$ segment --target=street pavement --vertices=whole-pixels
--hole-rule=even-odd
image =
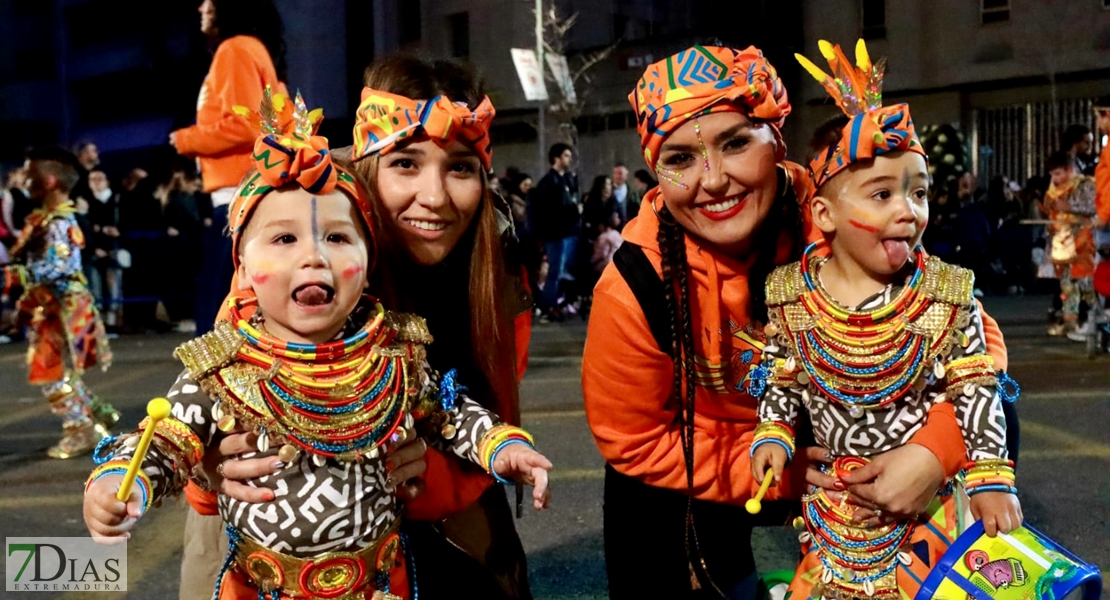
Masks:
[[[1027,522],[1106,572],[1110,561],[1110,354],[1088,360],[1083,344],[1044,335],[1046,296],[985,298],[986,310],[1001,322],[1010,352],[1010,372],[1023,388],[1019,403],[1022,437],[1018,486]],[[537,599],[605,598],[606,586],[601,535],[603,466],[584,419],[579,377],[586,322],[577,320],[565,323],[536,325],[530,350],[531,358],[521,391],[524,425],[534,433],[541,450],[554,461],[552,507],[541,514],[529,509],[517,525],[527,551],[533,591]],[[86,458],[58,462],[46,458],[43,451],[56,440],[60,428],[37,390],[24,383],[23,344],[0,345],[0,534],[4,536],[87,536],[81,517],[82,486],[93,464]],[[0,598],[176,599],[185,504],[170,500],[144,517],[129,542],[128,593],[81,592],[28,594],[0,592]],[[181,367],[171,358],[172,348],[188,338],[183,334],[125,336],[113,341],[116,362],[107,373],[88,373],[89,387],[124,411],[122,424],[131,429],[142,418],[146,401],[165,392]],[[754,544],[760,570],[791,568],[796,544],[795,533],[783,527],[758,530]]]

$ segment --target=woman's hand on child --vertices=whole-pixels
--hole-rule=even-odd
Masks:
[[[846,485],[835,477],[823,473],[820,469],[821,464],[831,464],[832,456],[825,448],[817,446],[811,446],[795,456],[795,468],[801,466],[805,469],[806,483],[811,486],[835,492],[840,492],[846,490]]]
[[[775,444],[764,444],[757,449],[751,459],[753,475],[757,484],[762,484],[765,473],[769,466],[773,471],[774,481],[775,485],[781,482],[787,458],[785,449]]]
[[[272,501],[275,497],[274,492],[270,489],[254,487],[241,483],[241,481],[275,474],[284,466],[275,466],[279,460],[276,456],[262,458],[240,459],[236,457],[242,454],[257,451],[257,434],[253,433],[235,432],[223,437],[218,445],[207,450],[203,459],[204,472],[212,488],[234,499],[248,503],[260,503]]]
[[[217,447],[210,448],[203,457],[204,470],[212,488],[227,496],[246,503],[262,503],[274,500],[275,496],[273,490],[246,485],[241,481],[273,475],[285,467],[276,456],[257,458],[235,458],[243,454],[257,451],[257,434],[238,432],[225,436]],[[423,456],[427,449],[426,443],[417,437],[412,430],[408,430],[405,441],[388,447],[386,467],[392,479],[402,482],[397,485],[396,494],[411,501],[425,489],[424,481],[418,477],[428,468]]]
[[[425,458],[427,450],[427,443],[422,439],[417,437],[413,430],[407,430],[404,440],[397,444],[388,446],[386,452],[387,459],[385,466],[390,483],[396,486],[394,494],[405,500],[413,500],[423,492],[426,486],[422,476],[428,467]]]
[[[92,537],[98,544],[111,545],[130,538],[130,532],[136,521],[142,514],[142,496],[138,485],[132,486],[129,500],[125,503],[117,499],[116,495],[123,477],[118,475],[106,475],[93,482],[85,493],[83,504],[83,515],[86,526]]]
[[[945,480],[943,468],[936,456],[927,447],[910,443],[873,457],[869,463],[843,477],[853,502],[865,508],[856,511],[854,518],[857,522],[868,522],[874,525],[884,521],[913,518],[926,509]]]
[[[972,515],[977,520],[982,521],[984,530],[988,537],[994,537],[999,533],[1008,533],[1022,524],[1023,520],[1023,514],[1018,500],[1015,494],[994,491],[996,492],[981,492],[971,497],[970,504]]]
[[[493,466],[495,472],[502,477],[514,479],[527,485],[533,486],[533,494],[534,506],[536,510],[541,510],[547,507],[550,499],[550,492],[548,488],[548,473],[553,467],[552,463],[545,457],[530,446],[523,444],[510,444],[501,449],[498,453]]]

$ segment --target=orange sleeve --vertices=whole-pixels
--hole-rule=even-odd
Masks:
[[[1096,186],[1096,210],[1099,221],[1103,223],[1110,223],[1110,145],[1106,145],[1102,150],[1100,160],[1095,172]]]
[[[638,303],[614,265],[609,264],[595,288],[582,363],[582,383],[586,414],[596,444],[605,460],[618,471],[651,486],[687,491],[686,471],[681,441],[681,426],[676,417],[677,408],[669,400],[672,384],[673,368],[671,359],[658,348]],[[694,496],[701,499],[738,504],[750,498],[754,483],[750,470],[749,451],[755,423],[710,418],[699,414],[695,416]],[[769,497],[787,493],[772,488]]]
[[[427,464],[427,469],[423,476],[427,488],[415,499],[406,503],[406,518],[424,521],[438,521],[466,508],[478,500],[481,495],[495,480],[477,466],[444,454],[435,449],[429,447],[424,457]]]
[[[179,153],[186,156],[214,156],[229,153],[249,152],[259,134],[257,123],[232,111],[235,105],[257,110],[261,102],[265,83],[262,73],[267,67],[259,61],[271,61],[260,42],[253,38],[235,37],[221,43],[215,54],[205,86],[209,86],[206,104],[215,104],[219,114],[214,122],[194,125],[177,131],[175,147]],[[261,47],[263,56],[258,55]]]
[[[923,446],[931,451],[941,463],[946,477],[952,477],[962,470],[967,461],[963,435],[955,416],[955,410],[953,404],[949,402],[941,402],[934,405],[929,411],[925,425],[915,433],[909,442]]]
[[[187,484],[184,490],[185,498],[188,503],[198,514],[206,516],[219,515],[217,496],[216,492],[206,492],[190,480]]]
[[[980,302],[976,299],[982,321],[984,334],[986,341],[986,349],[993,359],[996,370],[1007,370],[1008,364],[1008,352],[1005,344],[1004,337],[997,323],[991,316],[987,314],[984,308]]]

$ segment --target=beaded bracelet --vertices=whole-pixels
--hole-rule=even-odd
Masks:
[[[1013,494],[1017,494],[1017,490],[1016,486],[1003,484],[991,484],[987,485],[982,485],[966,489],[966,492],[969,497],[984,492],[993,492],[991,491],[1003,492]]]
[[[763,445],[768,444],[775,444],[781,447],[786,451],[787,457],[787,462],[791,462],[794,452],[794,450],[792,445],[777,437],[767,437],[754,441],[750,449],[750,456],[754,456],[757,449]]]
[[[90,475],[86,483],[85,490],[86,495],[91,485],[101,478],[110,475],[114,475],[125,476],[128,470],[129,461],[113,460],[100,465]],[[152,492],[153,486],[148,476],[140,468],[136,474],[135,482],[141,494],[141,513],[145,513],[149,508],[152,501]]]
[[[759,424],[755,429],[754,438],[750,451],[750,456],[753,456],[757,448],[764,443],[776,443],[785,449],[788,455],[787,460],[792,459],[795,451],[794,431],[792,427],[785,423],[777,421],[766,421]]]
[[[534,446],[526,440],[517,438],[513,438],[505,441],[496,447],[491,455],[490,460],[486,465],[488,473],[496,479],[500,483],[507,485],[515,485],[516,482],[500,476],[494,469],[494,465],[499,452],[508,446],[515,444],[523,444],[534,450]]]
[[[1020,396],[1021,388],[1015,380],[1005,371],[1000,370],[996,373],[997,385],[997,390],[1002,400],[1011,403],[1015,402]]]
[[[106,448],[115,444],[118,438],[118,436],[111,435],[104,438],[97,444],[92,454],[93,463],[99,466],[112,459],[116,451],[117,450],[111,450],[106,454],[102,454]]]
[[[487,431],[478,444],[477,455],[480,460],[479,464],[486,465],[492,464],[490,458],[492,451],[498,447],[501,443],[509,439],[520,439],[534,445],[534,439],[528,432],[518,427],[503,424],[494,427]]]

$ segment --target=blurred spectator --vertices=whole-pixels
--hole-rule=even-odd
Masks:
[[[574,151],[567,143],[556,143],[549,148],[548,157],[551,169],[528,194],[528,228],[543,243],[548,264],[548,273],[539,296],[539,305],[542,320],[562,320],[565,311],[560,306],[560,284],[565,281],[574,281],[568,269],[574,264],[575,253],[581,228],[581,207],[578,178],[571,168],[574,161]]]
[[[956,199],[958,206],[955,216],[956,250],[955,263],[971,270],[975,273],[976,282],[975,295],[980,298],[983,294],[982,289],[991,282],[989,247],[992,233],[992,228],[983,204],[974,197],[975,189],[975,176],[967,172],[957,180],[956,191]]]
[[[658,185],[657,180],[645,169],[639,169],[634,173],[633,186],[642,200],[646,193]],[[631,214],[630,219],[636,215]]]
[[[615,227],[621,231],[625,224],[638,213],[642,196],[628,180],[630,170],[622,163],[618,163],[613,167],[612,174],[613,200],[612,198],[613,209],[619,219]]]
[[[514,167],[509,167],[505,178],[508,183],[508,196],[516,233],[519,243],[519,256],[527,275],[527,284],[530,290],[538,294],[540,278],[539,272],[543,261],[543,246],[528,227],[527,218],[527,201],[528,195],[533,186],[533,179],[527,174]]]
[[[73,152],[76,157],[80,167],[78,171],[78,182],[73,188],[70,193],[70,197],[75,200],[79,198],[83,198],[90,203],[92,199],[92,194],[88,180],[89,173],[100,164],[99,150],[96,144],[91,141],[83,141],[73,147]]]
[[[132,176],[124,179],[127,184],[133,183],[133,187],[121,191],[119,202],[119,228],[122,234],[123,246],[130,254],[131,266],[122,283],[123,294],[125,301],[123,329],[128,332],[163,331],[169,328],[157,321],[156,312],[159,296],[160,270],[164,269],[161,253],[166,232],[162,207],[159,200],[155,198],[156,180],[165,177],[156,175],[141,177]]]
[[[1030,227],[1020,224],[1026,213],[1020,197],[1016,192],[1020,189],[1005,176],[997,175],[989,182],[987,207],[995,229],[991,244],[991,257],[998,263],[1008,294],[1022,294],[1032,281],[1032,268],[1031,254],[1033,247],[1033,232]]]
[[[197,329],[195,321],[197,279],[200,274],[203,249],[201,245],[202,222],[196,196],[200,188],[200,179],[191,163],[178,161],[173,165],[169,178],[155,187],[154,194],[161,204],[166,236],[163,240],[163,262],[159,274],[159,294],[171,325],[178,331],[193,332]]]
[[[25,167],[21,166],[8,171],[6,176],[5,189],[11,197],[11,221],[14,235],[18,238],[23,227],[26,217],[34,210],[35,206],[31,200],[28,191],[28,181]]]
[[[514,177],[505,179],[508,183],[504,193],[509,202],[515,229],[519,238],[525,229],[527,220],[527,196],[533,185],[533,179],[528,175],[518,171]]]
[[[89,172],[88,181],[92,197],[89,214],[92,224],[93,234],[87,241],[88,254],[92,256],[92,268],[88,276],[90,289],[103,313],[105,326],[114,333],[122,323],[122,270],[130,265],[130,256],[121,246],[119,223],[120,194],[113,191],[107,176],[102,170],[94,169]]]
[[[1072,124],[1066,128],[1061,137],[1061,150],[1072,157],[1075,162],[1077,173],[1093,177],[1097,160],[1091,151],[1093,147],[1093,135],[1088,126],[1081,124]]]
[[[258,134],[257,123],[240,118],[232,108],[240,105],[254,110],[260,106],[264,88],[269,87],[276,93],[286,93],[286,48],[281,17],[272,0],[203,0],[199,8],[201,32],[208,37],[214,51],[211,66],[202,86],[198,102],[196,124],[170,133],[169,142],[182,156],[198,158],[205,192],[210,194],[212,209],[210,224],[204,228],[203,275],[200,279],[196,305],[197,334],[212,330],[217,312],[228,291],[233,273],[230,238],[223,232],[227,226],[227,210],[237,185],[252,166],[250,157]]]
[[[594,244],[591,261],[595,275],[595,282],[605,268],[612,260],[615,253],[620,246],[623,240],[619,233],[615,228],[609,226],[609,224],[602,222],[599,227],[600,232],[597,239]]]
[[[616,204],[614,193],[614,181],[606,175],[599,175],[594,178],[590,189],[583,201],[582,226],[582,236],[586,243],[592,242],[599,234],[599,224],[606,223],[611,227],[619,228],[622,223]]]

